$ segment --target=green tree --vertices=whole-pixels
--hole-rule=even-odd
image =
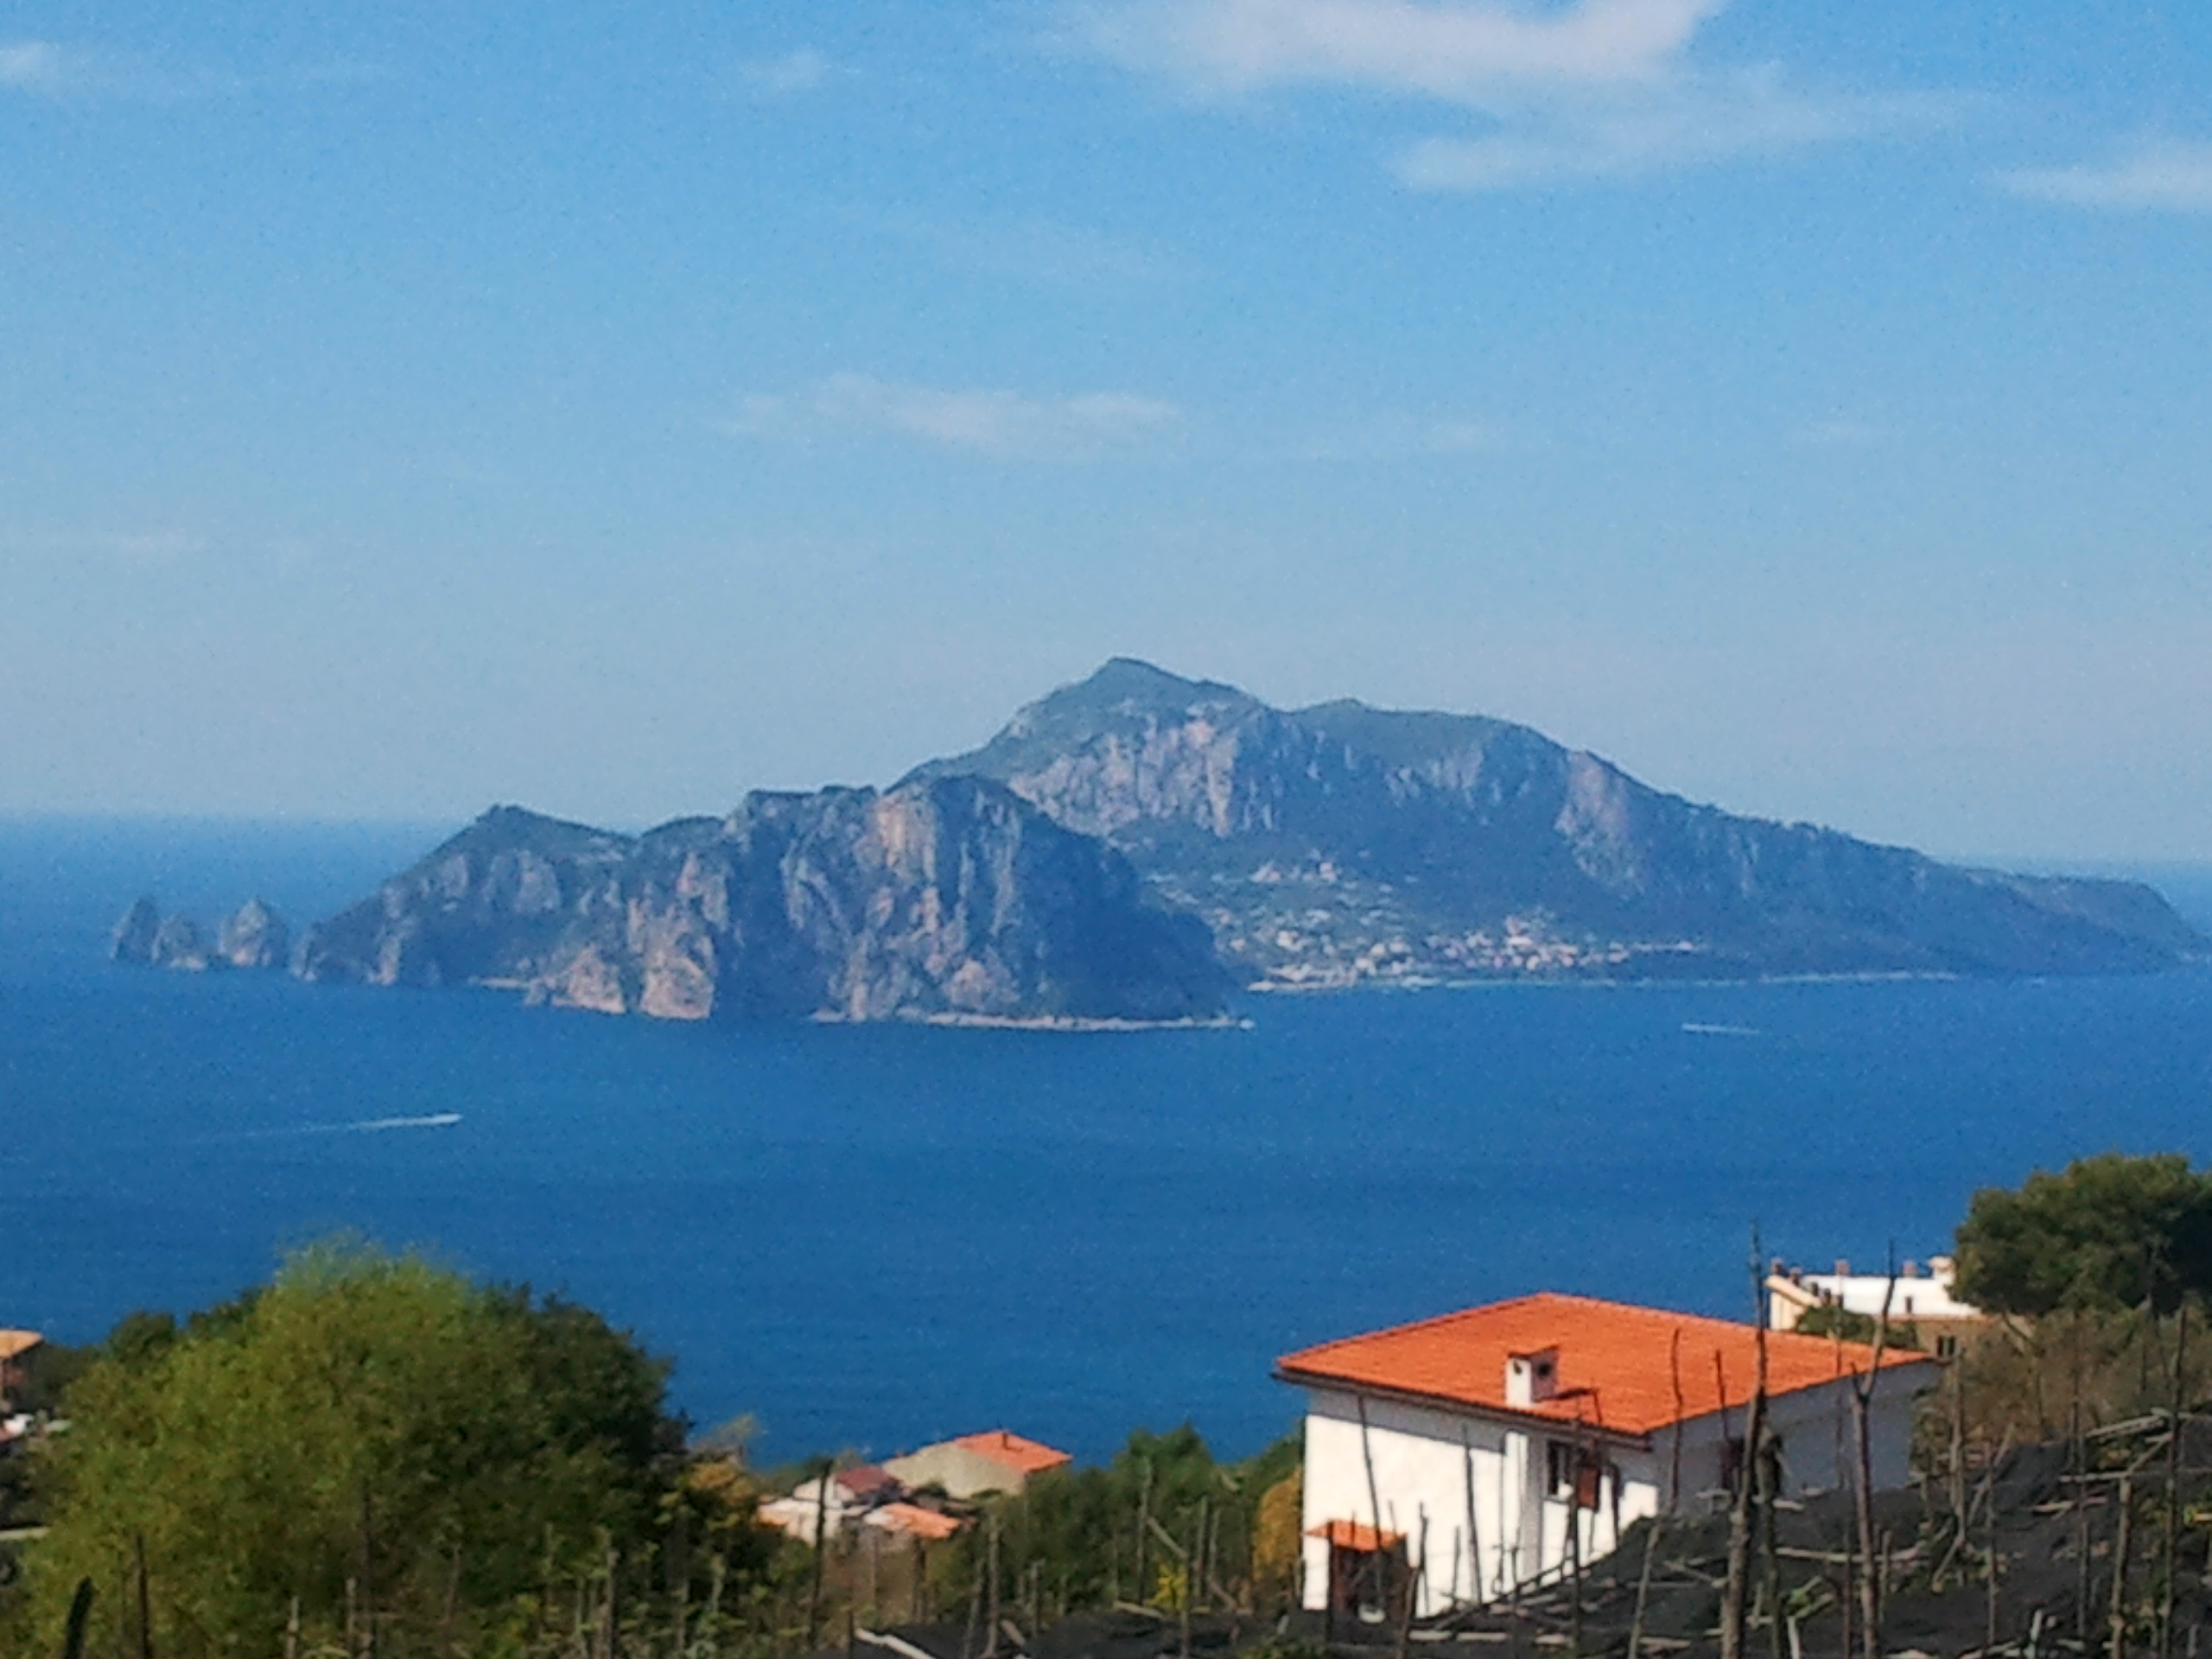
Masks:
[[[1958,1290],[1964,1300],[1993,1312],[2038,1318],[2062,1310],[2106,1312],[2150,1306],[2158,1313],[2171,1313],[2186,1293],[2212,1291],[2212,1175],[2194,1171],[2181,1154],[2136,1158],[2113,1153],[2075,1161],[2056,1174],[2037,1171],[2018,1192],[1990,1187],[1977,1192],[1957,1233]]]
[[[541,1587],[645,1544],[674,1475],[683,1431],[662,1409],[665,1368],[586,1309],[477,1286],[417,1258],[339,1244],[296,1255],[267,1288],[186,1323],[135,1317],[67,1394],[73,1427],[41,1454],[52,1534],[28,1554],[33,1636],[52,1652],[76,1584],[89,1578],[98,1592],[89,1650],[118,1653],[135,1645],[137,1565],[143,1555],[156,1651],[166,1659],[278,1651],[296,1597],[307,1648],[341,1637],[351,1604],[364,1631],[371,1618],[387,1651],[454,1643],[489,1650],[518,1646]]]
[[[1183,1583],[1177,1550],[1189,1546],[1202,1513],[1208,1526],[1209,1585],[1201,1586],[1203,1600],[1215,1586],[1249,1597],[1253,1592],[1255,1534],[1262,1495],[1299,1469],[1303,1444],[1295,1434],[1242,1463],[1219,1464],[1196,1428],[1187,1423],[1164,1434],[1137,1429],[1108,1466],[1053,1471],[1030,1479],[1022,1496],[991,1501],[986,1522],[931,1557],[938,1605],[948,1611],[964,1606],[988,1559],[988,1526],[999,1529],[1002,1599],[1011,1606],[1033,1571],[1047,1611],[1102,1604],[1109,1598],[1173,1605],[1169,1592]],[[1137,1574],[1141,1535],[1144,1573]]]

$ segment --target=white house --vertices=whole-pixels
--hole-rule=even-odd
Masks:
[[[1320,1345],[1279,1360],[1277,1377],[1307,1390],[1304,1474],[1304,1605],[1372,1616],[1415,1568],[1418,1613],[1494,1599],[1515,1586],[1558,1576],[1569,1566],[1571,1539],[1586,1563],[1609,1551],[1623,1529],[1643,1516],[1700,1508],[1726,1484],[1738,1456],[1756,1373],[1756,1326],[1548,1293]],[[1852,1376],[1868,1373],[1872,1350],[1827,1338],[1770,1332],[1767,1338],[1770,1418],[1781,1445],[1786,1491],[1845,1484],[1856,1452],[1849,1411]],[[1918,1353],[1885,1351],[1870,1412],[1870,1451],[1878,1489],[1906,1482],[1913,1396],[1934,1385],[1939,1367]]]
[[[1986,1323],[1983,1310],[1955,1298],[1954,1259],[1941,1255],[1930,1258],[1924,1274],[1916,1262],[1906,1262],[1894,1279],[1887,1274],[1853,1274],[1847,1262],[1838,1262],[1832,1274],[1777,1267],[1767,1281],[1770,1322],[1776,1330],[1794,1330],[1808,1313],[1832,1306],[1849,1313],[1878,1319],[1885,1311],[1892,1325],[1912,1325],[1923,1338],[1932,1338],[1936,1353],[1945,1358],[1956,1351],[1958,1338]]]

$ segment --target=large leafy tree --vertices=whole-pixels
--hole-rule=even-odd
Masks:
[[[296,1600],[308,1649],[373,1621],[390,1650],[435,1643],[498,1647],[519,1629],[540,1586],[642,1542],[670,1485],[682,1431],[662,1410],[665,1368],[584,1308],[477,1286],[414,1257],[334,1245],[296,1256],[268,1287],[180,1327],[162,1318],[128,1320],[67,1395],[73,1427],[43,1455],[53,1531],[29,1557],[35,1627],[50,1642],[80,1580],[96,1587],[91,1652],[124,1651],[136,1643],[141,1560],[156,1649],[165,1659],[279,1650]]]
[[[2017,1191],[1993,1188],[1976,1192],[1956,1237],[1960,1294],[1991,1312],[2038,1317],[2063,1310],[2110,1312],[2150,1306],[2160,1313],[2171,1312],[2186,1294],[2212,1292],[2212,1174],[2193,1171],[2183,1154],[2132,1157],[2115,1153],[2077,1160],[2056,1174],[2037,1171]]]

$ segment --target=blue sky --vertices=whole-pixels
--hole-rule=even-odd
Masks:
[[[2067,859],[2211,858],[2212,12],[2179,4],[1783,5],[1772,0],[1160,0],[611,5],[32,4],[0,19],[0,810],[458,817],[498,798],[623,824],[729,805],[747,787],[876,780],[985,736],[1015,704],[1124,652],[1294,703],[1340,695],[1516,717],[1698,798],[1962,854]]]

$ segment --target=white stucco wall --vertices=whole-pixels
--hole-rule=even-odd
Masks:
[[[1726,1439],[1744,1433],[1742,1411],[1691,1419],[1675,1429],[1662,1430],[1645,1444],[1584,1431],[1584,1443],[1608,1465],[1595,1510],[1547,1491],[1547,1442],[1575,1443],[1573,1427],[1313,1389],[1305,1423],[1303,1605],[1318,1611],[1327,1605],[1329,1544],[1312,1533],[1333,1520],[1374,1525],[1404,1536],[1407,1559],[1421,1570],[1418,1611],[1425,1617],[1459,1604],[1494,1599],[1512,1587],[1566,1569],[1570,1516],[1580,1523],[1581,1556],[1586,1564],[1614,1548],[1616,1531],[1668,1506],[1694,1514],[1718,1499]],[[1771,1401],[1772,1424],[1782,1440],[1786,1484],[1791,1491],[1829,1490],[1848,1482],[1853,1448],[1847,1379]],[[1871,1442],[1877,1490],[1907,1482],[1913,1395],[1933,1384],[1937,1368],[1929,1363],[1885,1370],[1873,1407]]]
[[[1938,1257],[1930,1262],[1927,1271],[1891,1280],[1887,1274],[1798,1274],[1769,1281],[1770,1317],[1776,1329],[1793,1330],[1807,1312],[1823,1304],[1837,1305],[1849,1313],[1878,1319],[1886,1307],[1891,1320],[1899,1323],[1977,1323],[1984,1317],[1980,1309],[1955,1299],[1955,1267],[1948,1257]]]

